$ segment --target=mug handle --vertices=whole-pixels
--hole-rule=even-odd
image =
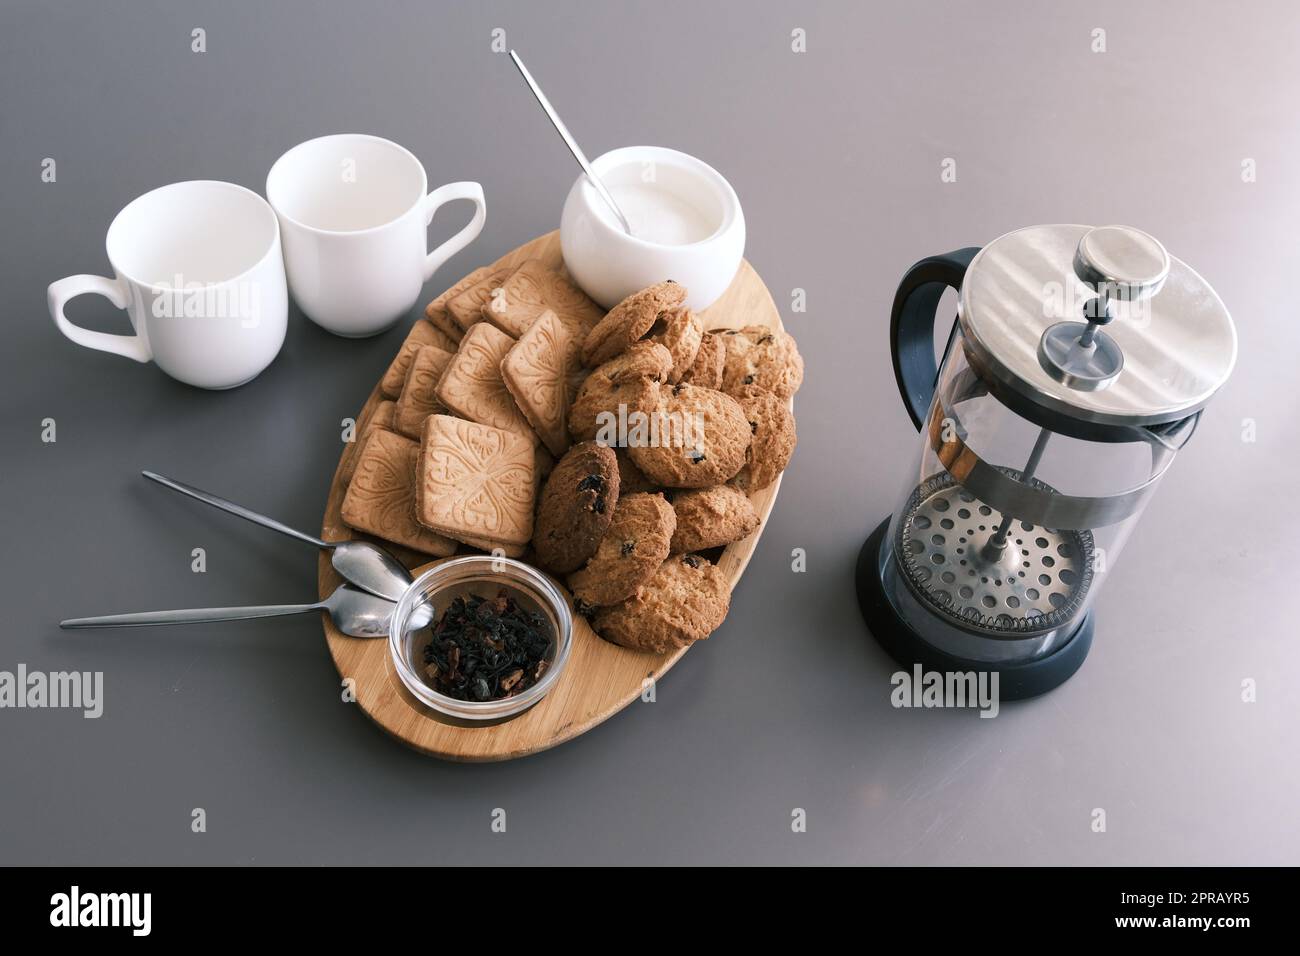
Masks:
[[[424,282],[429,281],[437,270],[451,257],[463,249],[479,235],[485,223],[486,205],[481,184],[466,181],[447,184],[429,193],[425,199],[425,211],[426,227],[431,223],[438,208],[449,201],[463,199],[473,201],[476,207],[475,215],[467,225],[432,252],[427,255],[424,270]]]
[[[914,264],[905,275],[895,295],[891,318],[891,349],[896,380],[905,406],[915,426],[920,430],[932,400],[938,373],[934,352],[934,325],[938,306],[945,288],[959,290],[966,271],[980,247],[968,247],[945,254],[928,257]]]
[[[120,309],[126,309],[127,297],[120,281],[92,275],[76,275],[56,281],[48,287],[47,299],[50,313],[60,331],[72,341],[82,346],[124,356],[140,362],[149,362],[153,355],[145,340],[138,333],[131,335],[112,334],[85,329],[71,323],[64,314],[64,307],[69,300],[83,294],[100,294]]]

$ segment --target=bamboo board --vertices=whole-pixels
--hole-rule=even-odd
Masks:
[[[546,697],[528,711],[504,723],[485,726],[454,724],[416,700],[406,689],[393,669],[388,641],[351,638],[336,630],[327,614],[321,614],[329,649],[341,676],[355,681],[355,694],[362,711],[388,733],[421,752],[450,760],[474,762],[507,760],[539,752],[569,740],[605,721],[641,695],[646,679],[659,680],[689,649],[661,655],[636,652],[605,642],[575,613],[572,653],[559,680]],[[758,325],[782,328],[779,314],[767,288],[748,262],[743,262],[735,279],[719,301],[701,314],[706,328]],[[780,488],[780,478],[774,484],[750,496],[762,523],[751,536],[726,548],[717,563],[734,589],[754,551]],[[492,268],[514,266],[530,257],[542,260],[550,268],[563,269],[558,230],[530,241],[498,260]],[[322,529],[324,540],[345,540],[355,535],[341,520],[340,509],[346,488],[336,470],[327,501]],[[329,563],[328,553],[322,551],[318,567],[319,588],[322,599],[343,582]],[[377,383],[366,404],[367,413],[380,399]],[[712,639],[725,638],[725,623]]]

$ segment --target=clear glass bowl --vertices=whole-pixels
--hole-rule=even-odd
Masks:
[[[527,564],[501,556],[475,555],[449,560],[417,576],[398,602],[390,628],[389,647],[395,669],[405,687],[423,704],[450,717],[471,721],[495,721],[517,715],[535,704],[554,686],[569,656],[572,639],[572,618],[568,601],[548,578]],[[548,670],[535,685],[512,697],[486,701],[464,701],[440,694],[424,681],[423,651],[430,638],[429,624],[437,621],[454,598],[476,595],[492,599],[503,586],[523,609],[542,614],[551,632]],[[409,621],[426,626],[410,628]]]

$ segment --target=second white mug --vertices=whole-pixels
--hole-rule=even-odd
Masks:
[[[300,309],[317,324],[336,334],[361,338],[385,331],[412,308],[423,286],[446,260],[467,246],[483,229],[487,210],[481,185],[473,182],[453,182],[429,192],[425,168],[411,152],[391,141],[364,134],[339,134],[313,139],[294,147],[278,159],[267,176],[266,195],[279,219],[289,288]],[[427,252],[427,229],[440,205],[455,199],[471,200],[477,208],[471,222],[432,252]]]

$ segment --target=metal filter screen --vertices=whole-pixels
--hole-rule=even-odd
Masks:
[[[996,636],[1021,637],[1056,629],[1070,621],[1080,609],[1093,579],[1093,541],[1091,531],[1052,530],[1014,519],[1008,524],[1005,546],[999,549],[990,545],[1005,515],[982,502],[944,473],[926,481],[913,492],[897,525],[894,543],[895,555],[908,586],[925,605],[965,629]],[[1027,483],[1051,492],[1051,487],[1030,477]],[[1010,477],[1023,481],[1019,472],[1003,468]]]

